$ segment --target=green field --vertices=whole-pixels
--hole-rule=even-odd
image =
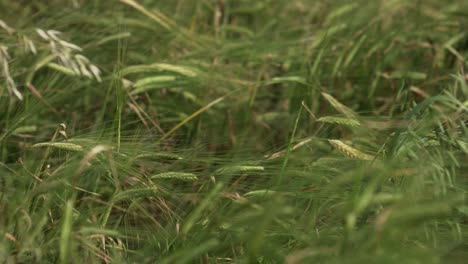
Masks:
[[[468,256],[468,113],[468,0],[57,0],[0,0],[0,263],[436,263],[466,263]]]

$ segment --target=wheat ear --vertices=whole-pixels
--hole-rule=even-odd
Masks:
[[[193,181],[198,179],[198,177],[194,174],[190,173],[176,172],[164,172],[166,173],[162,173],[149,177],[152,179],[176,179],[186,181]]]
[[[79,145],[73,143],[57,142],[45,142],[41,143],[38,143],[31,146],[31,148],[48,147],[59,149],[60,149],[79,152],[83,151],[83,147]]]
[[[346,144],[339,140],[328,140],[330,144],[341,152],[345,155],[353,159],[362,160],[373,160],[374,158],[373,156],[363,153],[360,151]]]

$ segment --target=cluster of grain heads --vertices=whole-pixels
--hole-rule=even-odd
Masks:
[[[5,80],[5,84],[10,95],[14,95],[17,99],[22,100],[23,98],[22,94],[18,90],[16,85],[10,73],[9,62],[11,58],[8,52],[8,46],[12,45],[4,45],[0,43],[0,64],[1,74]],[[18,46],[22,46],[25,51],[33,54],[37,54],[37,50],[35,45],[31,39],[28,36],[21,34],[12,27],[11,27],[4,21],[0,19],[0,26],[7,34],[12,36],[15,39],[13,40],[18,42],[14,47]]]
[[[177,172],[164,172],[166,173],[162,173],[155,175],[149,177],[152,179],[173,179],[185,181],[193,181],[198,179],[198,178],[195,174],[191,173]]]
[[[4,29],[8,34],[9,35],[13,35],[14,33],[21,43],[23,47],[26,52],[30,52],[33,54],[37,54],[37,50],[34,43],[33,42],[28,36],[20,34],[20,33],[13,28],[8,25],[4,21],[0,19],[0,28]]]
[[[24,99],[22,95],[17,88],[15,83],[10,73],[9,66],[9,60],[11,59],[9,54],[8,51],[8,47],[5,46],[0,44],[0,67],[2,76],[5,80],[5,84],[10,95],[13,95],[20,100]]]
[[[52,68],[65,74],[75,76],[84,76],[93,79],[93,78],[100,82],[101,80],[101,72],[98,67],[90,62],[89,59],[82,55],[77,53],[82,51],[82,48],[74,44],[59,38],[61,32],[54,30],[48,30],[36,29],[36,31],[41,38],[49,43],[49,48],[52,55],[59,60],[59,65],[50,61],[47,65]]]
[[[331,145],[342,153],[346,156],[352,159],[363,160],[373,160],[374,158],[373,156],[363,153],[360,151],[346,144],[339,140],[328,140]]]

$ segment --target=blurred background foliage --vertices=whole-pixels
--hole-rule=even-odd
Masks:
[[[20,1],[0,0],[0,155],[0,260],[7,262],[40,262],[276,263],[345,262],[463,263],[467,256],[466,154],[467,110],[468,2],[431,0],[320,1],[304,0],[204,0],[144,1],[126,0]]]

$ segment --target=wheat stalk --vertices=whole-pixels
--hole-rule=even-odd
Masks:
[[[345,155],[353,159],[362,160],[373,160],[374,158],[373,156],[363,153],[356,149],[346,144],[339,140],[328,140],[330,144],[341,152]]]
[[[73,143],[59,142],[45,142],[41,143],[38,143],[31,146],[31,148],[48,147],[66,150],[79,152],[83,151],[83,147],[79,145]]]

